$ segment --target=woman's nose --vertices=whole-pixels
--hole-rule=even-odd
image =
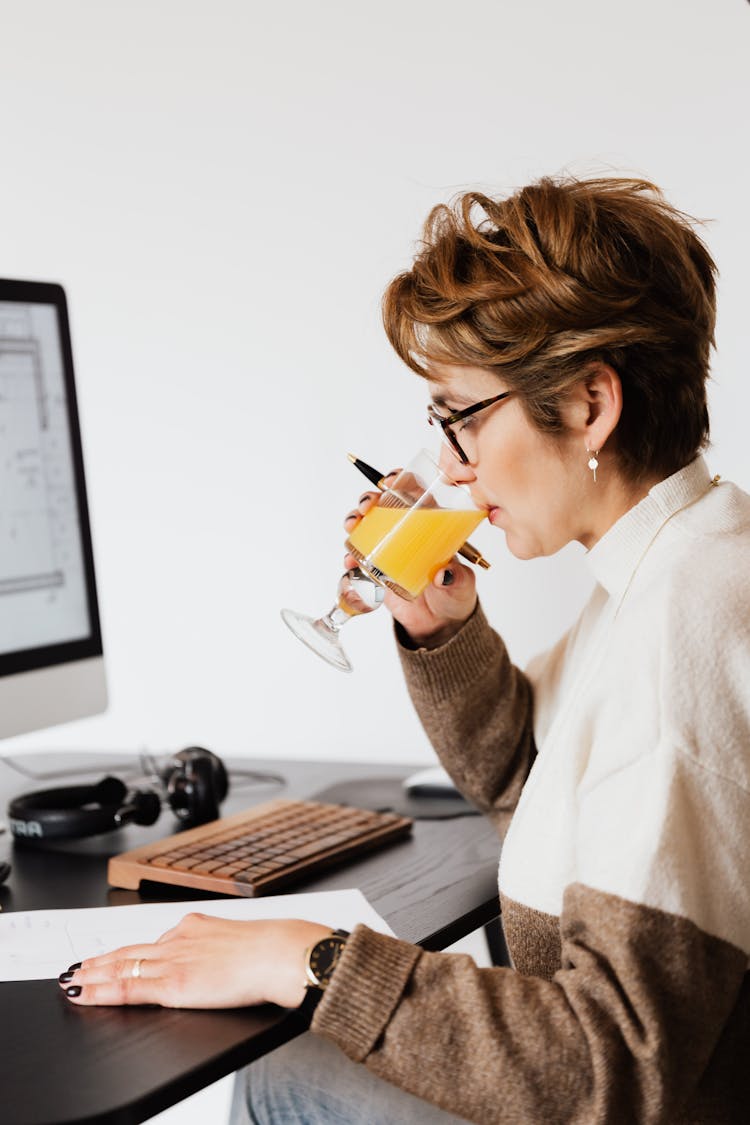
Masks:
[[[439,464],[442,473],[451,481],[458,484],[470,483],[476,480],[476,475],[470,464],[463,464],[460,458],[447,443],[443,442],[440,447]]]

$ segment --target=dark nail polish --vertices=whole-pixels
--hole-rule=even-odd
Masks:
[[[74,971],[69,970],[59,975],[58,979],[59,983],[67,983],[71,980],[74,975]]]
[[[68,997],[76,997],[80,996],[82,990],[81,986],[71,986],[64,991]]]
[[[370,498],[370,493],[365,493],[360,496],[359,500],[359,504],[363,503],[366,500]]]
[[[68,967],[68,971],[72,972],[77,970],[81,968],[82,963],[80,962],[76,962]]]
[[[454,581],[454,573],[451,569],[446,569],[443,574],[442,583],[443,586],[447,586],[451,585]]]

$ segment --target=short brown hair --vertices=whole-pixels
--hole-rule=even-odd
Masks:
[[[622,471],[630,480],[656,473],[666,477],[691,461],[707,443],[709,430],[706,389],[715,321],[715,264],[688,217],[670,205],[656,186],[646,181],[613,177],[587,180],[544,178],[501,200],[472,190],[431,211],[412,268],[393,279],[383,298],[384,323],[389,340],[403,360],[417,373],[427,375],[432,362],[474,365],[496,372],[521,398],[532,421],[544,432],[561,433],[560,402],[569,388],[583,378],[594,361],[609,363],[621,377],[624,403],[614,442]]]

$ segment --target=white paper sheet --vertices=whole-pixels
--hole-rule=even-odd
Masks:
[[[127,945],[153,942],[187,913],[198,912],[214,916],[243,920],[281,918],[298,918],[348,930],[362,922],[378,932],[393,934],[391,928],[375,911],[359,890],[341,890],[320,893],[290,894],[251,899],[241,898],[64,910],[43,910],[0,914],[0,981],[54,979],[72,963]]]

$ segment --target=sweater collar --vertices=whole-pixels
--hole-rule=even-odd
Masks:
[[[699,498],[711,484],[711,477],[704,458],[699,456],[692,463],[653,487],[645,497],[614,524],[587,554],[587,561],[596,580],[614,597],[623,595],[635,571],[651,543],[663,526],[673,515]]]

